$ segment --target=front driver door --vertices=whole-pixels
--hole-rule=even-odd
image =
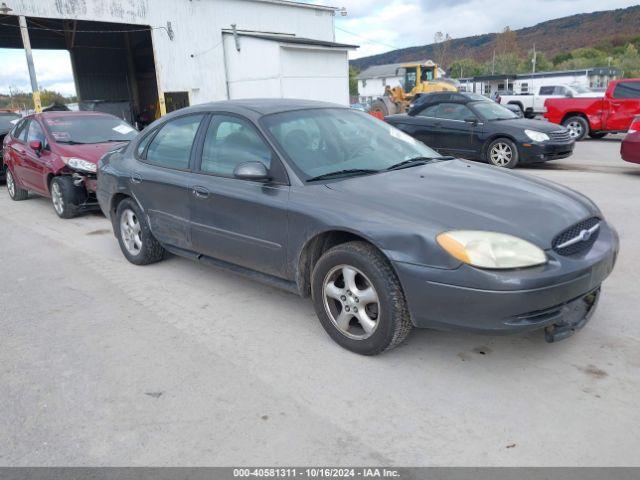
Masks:
[[[435,148],[438,141],[437,135],[439,130],[437,125],[438,121],[435,117],[439,104],[427,106],[423,109],[414,115],[408,116],[406,118],[399,127],[404,131],[429,147]]]
[[[435,115],[437,118],[436,123],[438,130],[435,146],[440,153],[458,156],[465,158],[473,158],[474,154],[473,143],[473,138],[480,126],[477,117],[466,105],[457,103],[440,103]]]
[[[201,114],[190,114],[173,119],[165,123],[157,130],[153,131],[138,144],[136,155],[138,159],[129,173],[130,190],[149,218],[150,227],[155,237],[162,243],[187,250],[192,250],[190,226],[191,176],[193,154],[192,152],[201,122],[205,116]]]
[[[31,188],[38,193],[43,194],[48,194],[47,176],[50,168],[51,158],[51,153],[48,147],[43,128],[37,120],[32,119],[29,125],[24,151],[23,162],[23,178],[25,182],[29,184]],[[39,141],[42,146],[41,152],[37,152],[31,148],[30,143],[34,141]]]
[[[211,117],[199,156],[198,173],[192,186],[192,209],[191,218],[194,249],[199,253],[271,275],[285,277],[285,255],[288,225],[287,220],[289,187],[279,160],[252,123],[241,117],[228,114],[216,114]],[[260,161],[267,167],[272,177],[270,181],[251,181],[234,178],[233,171],[238,164],[250,161]]]

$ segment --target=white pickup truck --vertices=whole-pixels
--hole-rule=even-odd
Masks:
[[[574,97],[596,97],[603,96],[604,92],[596,92],[580,85],[546,85],[539,88],[537,93],[526,94],[502,95],[498,95],[495,100],[504,105],[515,105],[521,109],[525,117],[531,118],[539,114],[545,113],[545,109],[544,104],[546,99],[551,98]]]

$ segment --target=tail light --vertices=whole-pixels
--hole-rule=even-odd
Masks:
[[[629,128],[628,133],[633,133],[640,132],[640,116],[636,117],[635,117],[632,123]]]

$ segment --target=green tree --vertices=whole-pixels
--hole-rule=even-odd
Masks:
[[[449,68],[449,74],[452,78],[456,78],[471,77],[481,75],[485,73],[485,67],[480,63],[471,58],[465,58],[454,61]]]
[[[630,43],[627,46],[623,54],[615,60],[615,65],[623,71],[625,79],[640,76],[640,56],[636,47]]]
[[[351,66],[349,68],[349,95],[352,96],[358,96],[359,92],[358,91],[358,82],[356,77],[359,72],[358,70]]]

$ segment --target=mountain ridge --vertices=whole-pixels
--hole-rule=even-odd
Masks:
[[[593,47],[606,41],[619,41],[640,35],[640,4],[632,7],[577,14],[546,21],[532,26],[514,30],[520,52],[525,52],[531,49],[535,43],[536,49],[549,57],[583,47]],[[478,61],[486,61],[492,56],[494,42],[499,33],[488,33],[473,36],[451,39],[448,48],[448,63],[464,58],[472,58]],[[436,57],[439,44],[433,43],[424,45],[404,48],[349,61],[351,65],[361,71],[370,66],[413,61]]]

